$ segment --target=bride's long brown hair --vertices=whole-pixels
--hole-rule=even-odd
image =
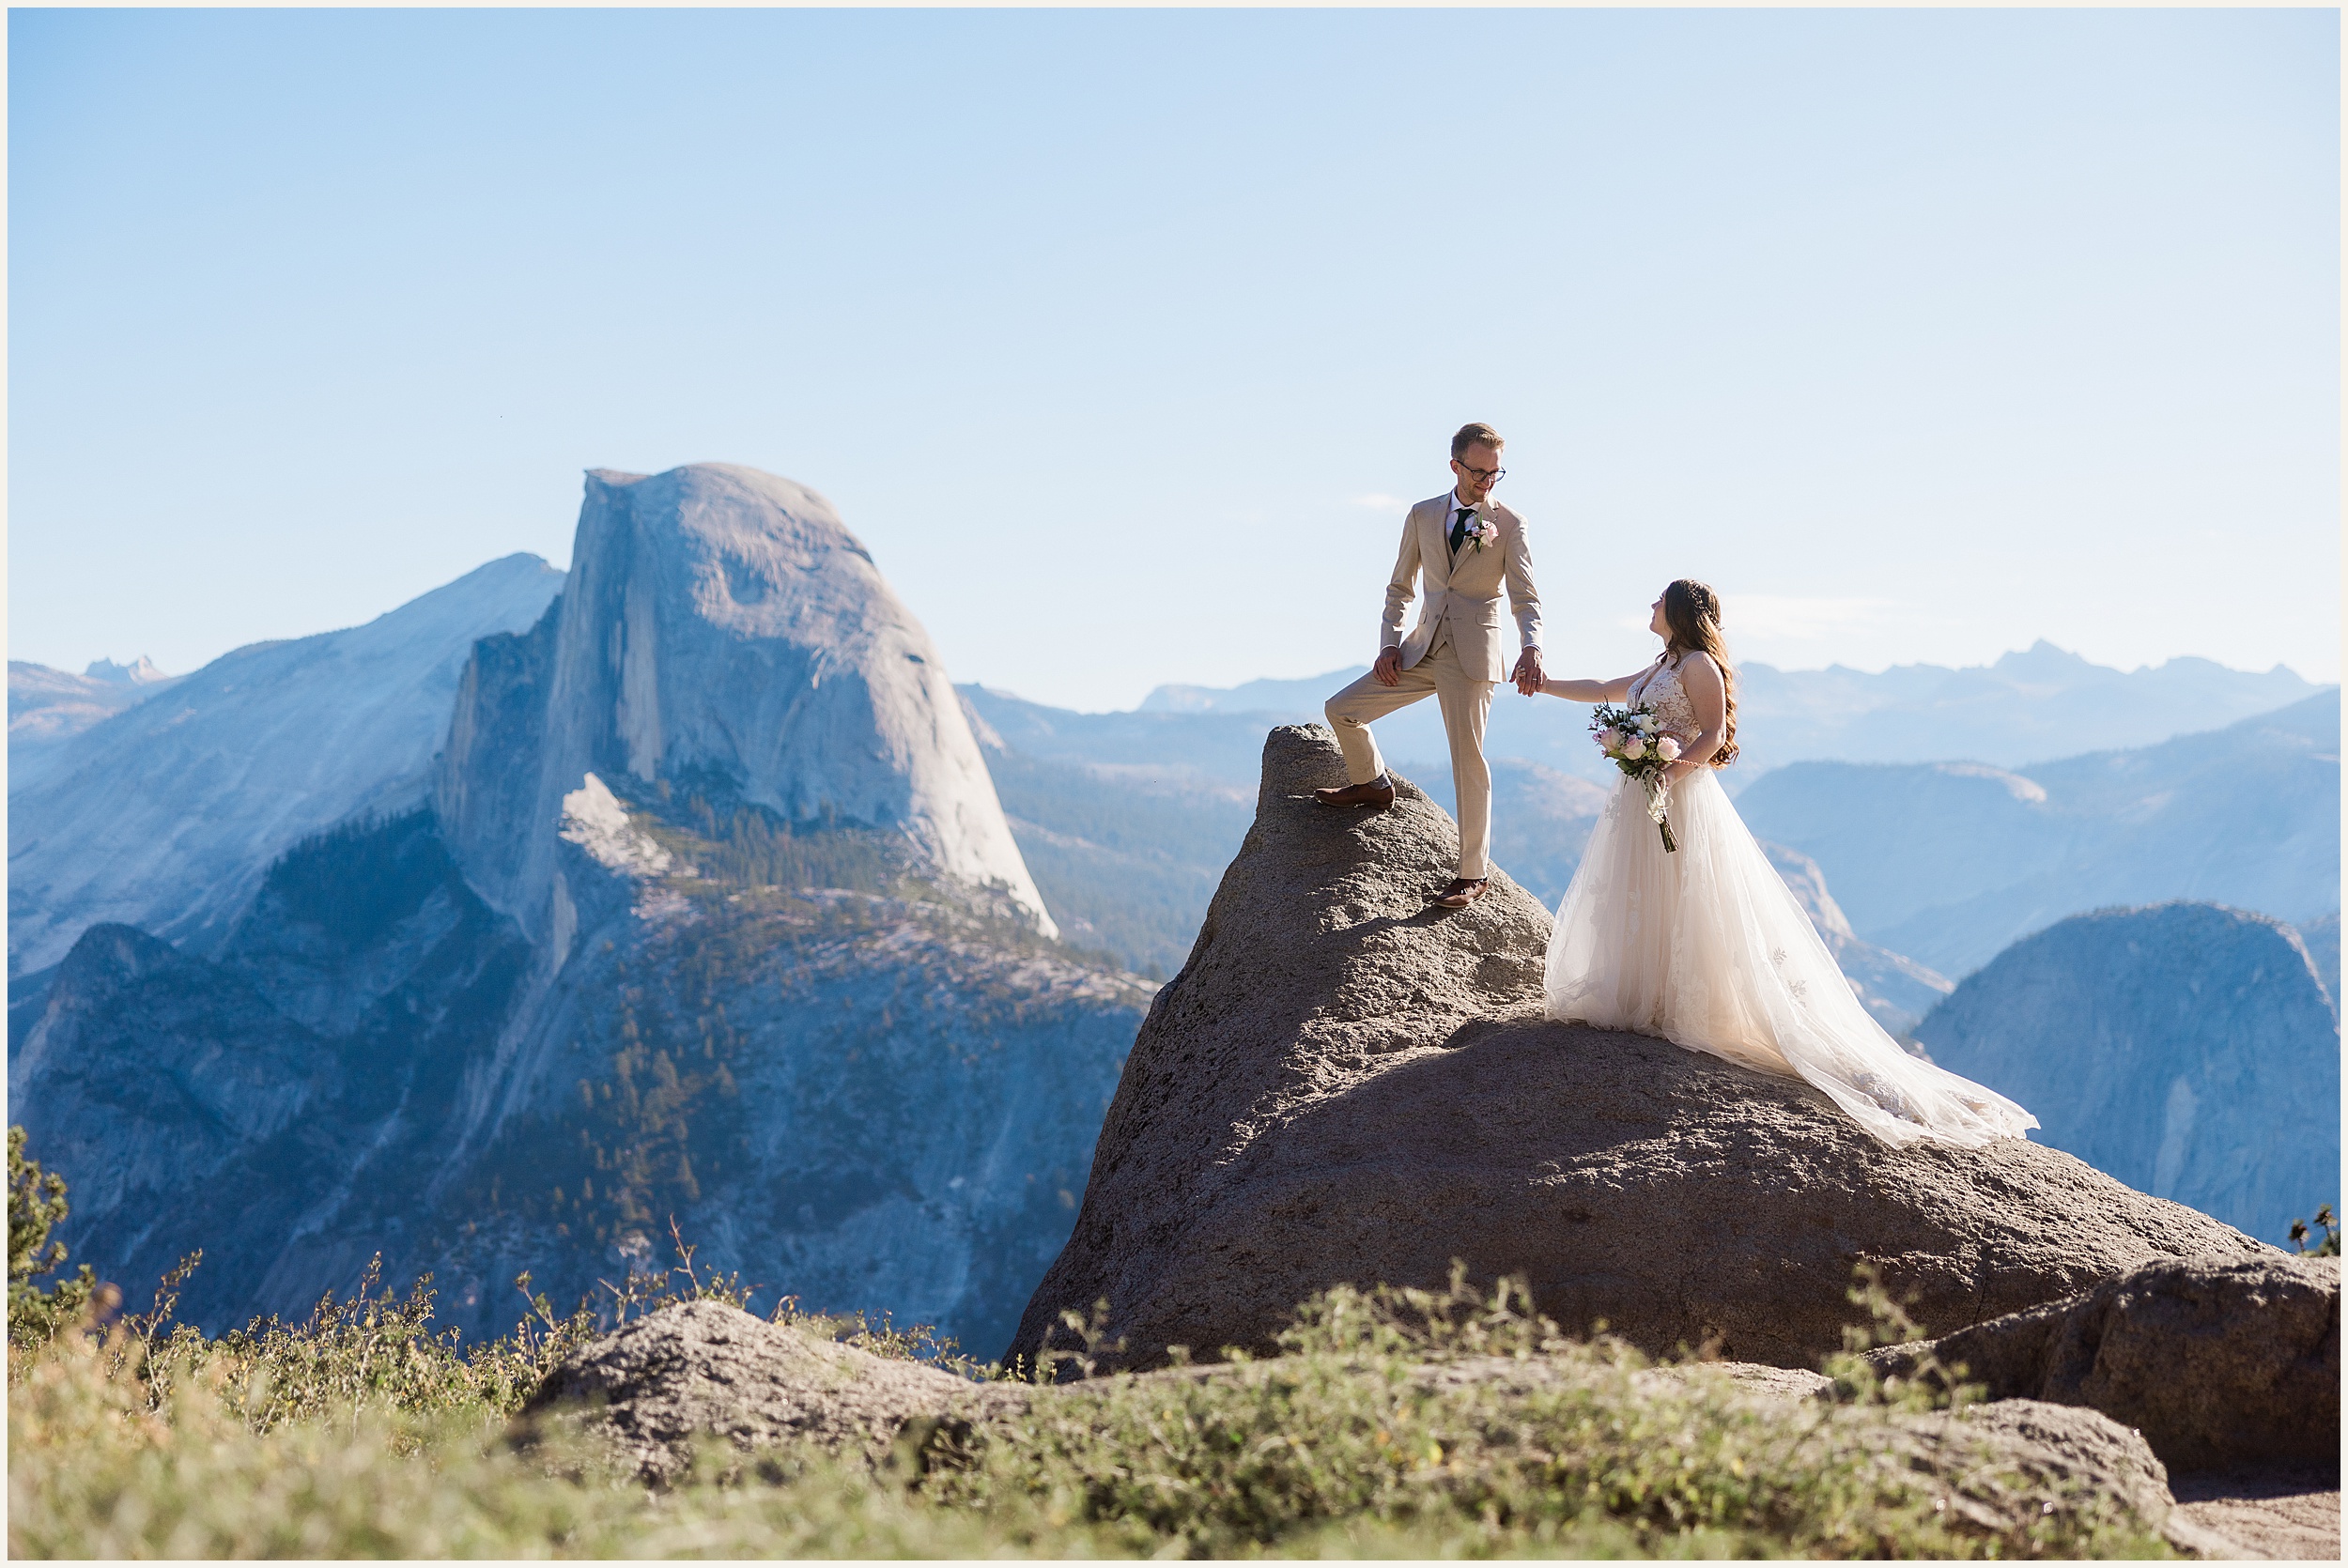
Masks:
[[[1669,584],[1663,594],[1664,617],[1670,631],[1664,656],[1676,666],[1689,651],[1702,651],[1714,661],[1722,678],[1725,705],[1722,744],[1708,761],[1708,765],[1722,768],[1735,761],[1738,749],[1736,744],[1736,679],[1721,627],[1721,606],[1717,595],[1709,586],[1691,579],[1677,579]]]

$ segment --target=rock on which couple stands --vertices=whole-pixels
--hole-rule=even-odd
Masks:
[[[2085,1294],[1959,1330],[1927,1345],[1898,1345],[1876,1351],[1868,1359],[1885,1375],[1906,1375],[1927,1354],[1985,1386],[1992,1400],[2017,1398],[2092,1407],[2140,1431],[2165,1462],[2183,1470],[2269,1460],[2337,1460],[2340,1442],[2339,1260],[2275,1255],[2232,1261],[2166,1260],[2141,1265]]]
[[[582,1346],[550,1374],[521,1412],[525,1427],[575,1424],[652,1482],[669,1482],[688,1470],[695,1443],[719,1437],[744,1452],[795,1440],[811,1440],[832,1451],[873,1458],[887,1453],[910,1422],[985,1419],[1025,1407],[1023,1389],[978,1385],[932,1366],[882,1357],[705,1299],[665,1308]]]
[[[2155,1257],[2280,1255],[2204,1215],[2128,1189],[2065,1154],[2014,1139],[1981,1149],[1883,1147],[1815,1090],[1638,1036],[1550,1023],[1541,1014],[1549,912],[1498,871],[1487,897],[1455,915],[1425,907],[1455,866],[1456,828],[1424,792],[1400,780],[1394,808],[1367,813],[1317,807],[1309,792],[1344,779],[1330,734],[1318,726],[1275,728],[1268,737],[1256,822],[1216,893],[1187,965],[1154,999],[1104,1126],[1074,1233],[1029,1303],[1010,1354],[1030,1358],[1065,1343],[1060,1315],[1104,1299],[1123,1365],[1155,1365],[1172,1345],[1270,1349],[1297,1302],[1336,1283],[1440,1285],[1457,1257],[1479,1279],[1523,1274],[1542,1310],[1577,1333],[1599,1322],[1650,1351],[1711,1344],[1723,1358],[1808,1369],[1841,1346],[1855,1264],[1874,1263],[1931,1334],[2073,1295]]]

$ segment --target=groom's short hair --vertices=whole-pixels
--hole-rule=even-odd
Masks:
[[[1472,423],[1462,426],[1452,438],[1451,455],[1454,460],[1460,460],[1471,447],[1480,444],[1488,446],[1498,452],[1505,447],[1504,438],[1490,425],[1480,423]]]

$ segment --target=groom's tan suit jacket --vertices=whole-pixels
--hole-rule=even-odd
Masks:
[[[1474,541],[1464,541],[1455,558],[1447,538],[1458,503],[1448,492],[1413,506],[1406,519],[1398,555],[1386,592],[1381,646],[1399,646],[1403,669],[1415,667],[1446,624],[1461,668],[1470,678],[1498,683],[1508,679],[1514,661],[1503,646],[1500,600],[1505,586],[1524,648],[1540,646],[1541,612],[1522,521],[1508,508],[1487,500],[1477,511],[1497,531],[1478,548]],[[1402,636],[1403,616],[1419,579],[1423,579],[1420,617],[1407,637]]]

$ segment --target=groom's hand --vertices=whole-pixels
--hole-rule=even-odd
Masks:
[[[1537,695],[1543,686],[1544,676],[1539,649],[1528,646],[1522,653],[1512,677],[1521,693],[1527,696]]]
[[[1381,684],[1390,687],[1398,685],[1401,669],[1401,652],[1398,646],[1383,647],[1373,666],[1372,674]]]

